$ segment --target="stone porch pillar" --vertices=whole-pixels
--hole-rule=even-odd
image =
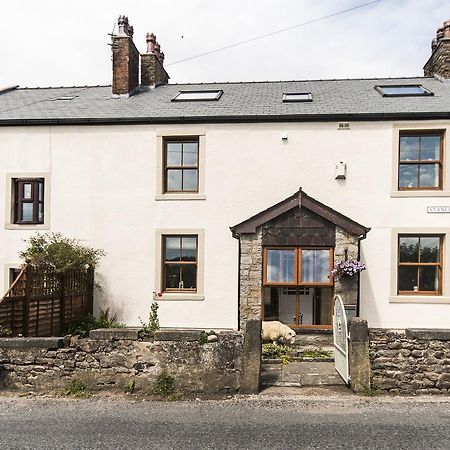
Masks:
[[[240,237],[240,296],[240,328],[245,332],[246,324],[249,320],[261,320],[262,300],[262,230],[259,226],[254,234],[242,234]]]

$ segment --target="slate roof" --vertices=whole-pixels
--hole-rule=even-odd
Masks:
[[[18,88],[4,92],[0,91],[0,125],[45,123],[172,123],[195,122],[290,121],[360,120],[415,119],[450,118],[450,83],[440,81],[434,78],[420,77],[414,78],[319,80],[296,81],[176,84],[163,85],[127,98],[113,98],[110,86],[65,87],[55,88]],[[411,97],[383,97],[374,89],[374,85],[395,85],[400,84],[420,84],[435,94],[433,96]],[[220,89],[224,92],[219,101],[171,102],[179,90],[203,90]],[[282,103],[282,94],[288,92],[312,92],[313,102]],[[75,96],[74,100],[54,100],[65,96]]]

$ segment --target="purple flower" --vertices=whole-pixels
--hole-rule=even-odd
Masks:
[[[354,260],[348,261],[335,261],[334,266],[331,272],[335,279],[339,279],[343,276],[348,276],[350,277],[362,271],[367,269],[366,265],[360,261]]]

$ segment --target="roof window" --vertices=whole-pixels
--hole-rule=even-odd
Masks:
[[[212,101],[219,100],[223,93],[223,90],[203,90],[199,91],[180,91],[171,101]]]
[[[283,102],[308,102],[312,101],[312,94],[310,93],[283,93]]]
[[[375,89],[384,97],[390,97],[413,96],[431,96],[435,94],[425,88],[421,85],[386,85],[384,86],[375,86]]]

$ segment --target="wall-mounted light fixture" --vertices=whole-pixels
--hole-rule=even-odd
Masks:
[[[347,169],[346,163],[342,161],[339,161],[339,162],[335,164],[335,179],[346,179],[346,175]]]

